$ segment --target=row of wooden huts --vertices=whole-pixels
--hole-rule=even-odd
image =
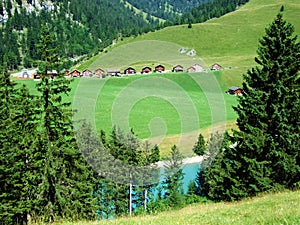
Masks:
[[[66,76],[71,77],[94,77],[99,78],[107,76],[120,76],[124,75],[145,74],[155,73],[174,72],[184,72],[184,67],[180,65],[175,65],[172,69],[171,71],[167,71],[164,65],[160,64],[152,68],[148,66],[143,67],[139,73],[135,68],[131,67],[128,67],[123,70],[119,68],[108,68],[105,70],[101,68],[99,68],[93,71],[89,69],[86,69],[81,72],[80,71],[76,69],[70,72],[68,71],[66,72]],[[206,72],[208,71],[204,67],[199,64],[194,64],[186,69],[186,72]],[[220,70],[222,67],[218,64],[213,64],[211,68],[211,70]]]

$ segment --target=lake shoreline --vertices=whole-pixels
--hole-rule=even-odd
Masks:
[[[181,161],[183,162],[183,167],[184,165],[195,164],[200,164],[203,160],[203,156],[196,156],[192,157],[185,158]],[[165,161],[160,161],[156,163],[155,164],[159,167],[164,167],[166,165]]]

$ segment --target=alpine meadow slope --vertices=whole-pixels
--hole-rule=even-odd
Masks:
[[[159,142],[163,150],[163,155],[167,154],[170,148],[174,143],[178,143],[180,139],[189,145],[183,144],[182,149],[187,155],[192,153],[190,148],[195,142],[199,131],[209,134],[212,130],[206,131],[212,125],[223,130],[219,123],[212,124],[212,110],[211,105],[219,107],[225,103],[225,107],[219,112],[226,114],[221,122],[227,121],[227,129],[233,127],[236,116],[231,107],[236,103],[235,99],[225,94],[226,89],[230,86],[239,86],[242,82],[242,74],[255,65],[254,59],[259,40],[267,26],[278,12],[283,4],[285,18],[295,26],[296,34],[300,34],[300,25],[299,21],[300,9],[300,2],[295,0],[287,1],[263,0],[253,0],[235,11],[219,18],[215,18],[200,24],[193,24],[191,29],[186,25],[168,27],[158,31],[139,36],[135,38],[126,38],[112,46],[102,53],[77,68],[81,70],[88,68],[92,70],[99,68],[118,68],[122,70],[129,66],[136,68],[138,73],[144,65],[153,67],[161,63],[170,71],[174,65],[181,64],[185,69],[193,64],[198,63],[209,69],[213,63],[219,63],[224,69],[220,72],[191,75],[205,83],[209,83],[208,78],[212,78],[217,81],[218,87],[215,91],[218,95],[218,101],[209,102],[207,94],[199,85],[194,82],[187,84],[191,77],[189,73],[175,74],[140,75],[132,77],[111,78],[100,81],[101,91],[97,90],[97,99],[93,99],[96,103],[94,108],[96,117],[95,122],[98,130],[103,129],[107,131],[115,124],[112,113],[122,98],[123,102],[128,101],[134,97],[136,101],[127,112],[121,106],[119,116],[122,122],[126,122],[125,127],[134,129],[140,138],[149,138]],[[149,77],[156,78],[166,78],[178,85],[182,88],[195,106],[198,116],[202,118],[197,129],[188,128],[183,130],[180,126],[182,125],[182,119],[174,104],[163,99],[156,95],[161,89],[170,90],[169,95],[174,96],[172,88],[158,85],[151,90],[152,94],[138,99],[135,95],[142,95],[145,87],[141,85],[136,86],[131,97],[126,91],[132,91],[132,84],[137,83],[141,84],[146,82]],[[191,56],[178,53],[180,49],[195,50],[197,55]],[[80,82],[81,89],[88,88]],[[185,113],[191,115],[192,110],[186,110]],[[92,82],[87,81],[87,86]],[[127,98],[121,97],[127,95]]]
[[[164,28],[164,29],[138,36],[139,37],[125,39],[112,47],[116,55],[118,54],[118,48],[123,48],[122,45],[143,40],[154,40],[168,42],[189,49],[195,49],[198,57],[203,60],[208,67],[214,63],[218,63],[225,68],[231,68],[231,70],[224,70],[222,73],[222,82],[228,86],[235,84],[241,84],[242,74],[244,73],[254,65],[254,60],[259,39],[262,35],[266,26],[270,23],[283,4],[285,9],[284,14],[287,20],[294,25],[296,34],[300,34],[300,2],[296,0],[252,0],[242,6],[238,9],[219,18],[214,18],[204,23],[198,24],[193,24],[191,29],[186,25],[173,26]],[[108,49],[108,54],[104,52],[84,64],[84,67],[80,66],[81,69],[97,66],[107,68],[106,57],[113,58],[112,52],[110,54],[111,49]],[[130,59],[131,63],[128,63],[127,66],[140,62],[148,52],[139,52],[138,45],[126,53],[128,56],[137,55],[137,59]],[[151,49],[151,43],[143,42],[149,46],[147,48]],[[163,50],[160,54],[166,54]],[[154,63],[160,63],[159,61]]]

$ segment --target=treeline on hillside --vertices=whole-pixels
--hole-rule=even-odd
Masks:
[[[197,23],[199,23],[204,22],[210,19],[215,18],[221,17],[227,13],[234,11],[238,7],[248,2],[250,0],[213,0],[194,8],[189,12],[185,13],[182,17],[177,20],[174,20],[175,24]]]
[[[175,17],[179,17],[184,13],[188,12],[194,8],[194,7],[198,6],[203,3],[208,2],[213,0],[189,0],[185,1],[179,0],[128,0],[129,3],[135,7],[153,16],[167,20],[174,21]]]

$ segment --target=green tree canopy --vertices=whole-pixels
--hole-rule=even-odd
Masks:
[[[244,76],[243,88],[246,94],[238,98],[238,106],[234,107],[238,115],[237,123],[240,130],[234,131],[230,146],[225,146],[213,162],[204,173],[204,182],[206,187],[204,194],[215,200],[233,200],[255,195],[260,192],[272,189],[300,187],[300,157],[299,153],[300,131],[300,100],[299,95],[300,45],[293,33],[295,28],[283,18],[280,12],[266,30],[266,34],[259,40],[258,55],[255,59],[258,65],[247,72]]]
[[[197,141],[193,147],[193,152],[197,155],[199,156],[204,155],[206,149],[206,145],[203,135],[200,133],[198,137]]]

